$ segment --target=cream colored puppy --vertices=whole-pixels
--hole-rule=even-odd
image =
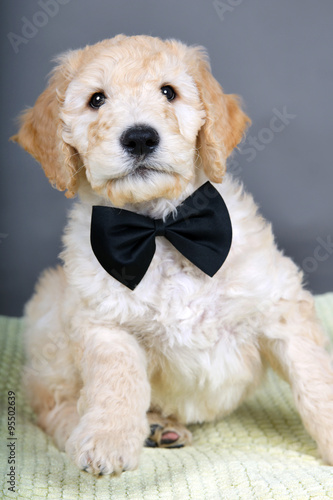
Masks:
[[[297,408],[310,435],[316,440],[324,460],[333,465],[333,373],[330,359],[324,348],[324,338],[316,319],[311,294],[302,289],[302,272],[276,248],[271,228],[258,213],[252,198],[225,173],[226,159],[240,141],[249,120],[241,110],[236,95],[226,95],[211,74],[203,49],[145,36],[118,37],[60,56],[47,88],[33,107],[23,114],[21,128],[15,139],[40,162],[53,185],[71,197],[77,192],[79,197],[71,212],[64,237],[63,266],[44,273],[26,310],[26,387],[40,426],[53,437],[60,449],[65,449],[80,468],[96,474],[112,474],[137,467],[141,449],[151,429],[148,445],[181,446],[190,442],[190,434],[182,425],[221,418],[234,410],[262,380],[267,362],[290,383]],[[119,207],[155,219],[164,218],[207,180],[221,184],[218,188],[229,210],[233,229],[231,251],[221,269],[211,278],[186,259],[163,237],[156,237],[156,253],[143,279],[133,291],[107,273],[95,257],[90,244],[90,226],[92,205]],[[127,138],[126,133],[134,129],[139,138]]]

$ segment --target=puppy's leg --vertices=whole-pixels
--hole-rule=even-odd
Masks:
[[[24,373],[24,382],[26,390],[26,395],[37,416],[37,423],[44,431],[52,437],[56,445],[61,451],[65,451],[65,444],[69,436],[79,421],[79,416],[77,410],[77,399],[65,399],[66,397],[70,398],[70,394],[60,394],[56,390],[51,391],[40,378],[32,371],[30,367],[26,367]]]
[[[83,470],[97,474],[118,474],[125,470],[135,469],[138,465],[139,455],[149,431],[146,414],[150,401],[150,388],[146,372],[146,363],[144,353],[133,336],[122,330],[92,326],[84,330],[79,361],[83,386],[78,404],[78,410],[81,417],[79,424],[72,433],[66,445],[66,450],[78,466]]]
[[[37,416],[37,422],[54,440],[56,445],[63,451],[68,437],[78,422],[79,417],[77,411],[76,406],[81,386],[81,381],[73,362],[71,347],[62,319],[64,315],[64,305],[68,303],[66,296],[67,283],[63,269],[59,267],[55,269],[49,269],[44,272],[39,281],[35,293],[26,306],[25,313],[25,325],[24,338],[26,361],[22,376],[22,381],[26,397]]]
[[[190,431],[173,417],[164,417],[159,413],[155,411],[149,411],[147,415],[150,428],[150,435],[145,442],[145,446],[150,447],[179,448],[191,444],[192,439],[192,435]]]
[[[274,368],[290,383],[294,397],[296,406],[300,414],[306,429],[318,444],[319,451],[326,462],[333,465],[333,375],[332,360],[329,354],[324,349],[324,339],[319,325],[313,315],[304,320],[304,303],[303,306],[297,305],[286,315],[280,318],[279,324],[273,325],[267,331],[267,336],[263,343],[263,351]]]

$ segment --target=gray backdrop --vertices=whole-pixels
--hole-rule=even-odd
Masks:
[[[93,0],[15,0],[1,4],[1,121],[0,276],[0,314],[21,315],[23,305],[32,293],[34,284],[42,269],[56,263],[61,244],[61,233],[71,201],[50,187],[39,165],[25,152],[7,139],[16,131],[14,119],[24,107],[32,105],[45,86],[47,74],[52,67],[51,59],[57,54],[70,48],[78,48],[121,33],[154,35],[164,38],[173,37],[190,44],[200,44],[206,46],[210,54],[214,74],[227,92],[241,94],[253,123],[246,141],[230,163],[230,169],[242,179],[257,201],[264,216],[272,222],[278,245],[305,270],[310,290],[318,293],[333,290],[332,223],[333,202],[332,191],[333,179],[332,160],[333,74],[332,61],[333,49],[333,0],[219,0]]]

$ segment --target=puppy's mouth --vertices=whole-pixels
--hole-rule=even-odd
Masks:
[[[150,174],[155,173],[167,173],[164,171],[145,164],[139,164],[127,175],[130,177],[136,177],[145,178],[149,176]]]
[[[176,171],[171,165],[152,162],[144,162],[140,160],[131,165],[127,165],[127,169],[121,175],[112,178],[99,189],[103,192],[106,187],[106,192],[107,196],[114,205],[121,208],[128,204],[136,204],[150,201],[161,198],[169,199],[177,199],[188,183],[190,179],[186,178]]]

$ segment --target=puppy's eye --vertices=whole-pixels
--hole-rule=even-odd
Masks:
[[[100,92],[93,94],[89,102],[89,104],[93,109],[97,109],[99,108],[105,103],[106,99],[104,93]]]
[[[175,99],[176,95],[177,95],[175,91],[171,86],[167,85],[168,86],[162,86],[161,89],[162,94],[166,97],[168,101],[171,101]]]

